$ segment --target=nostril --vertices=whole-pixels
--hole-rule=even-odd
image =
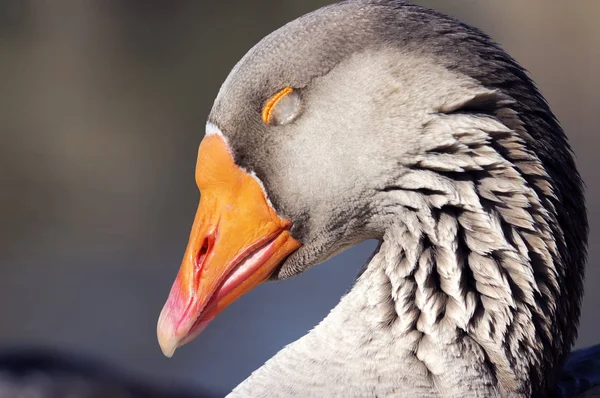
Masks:
[[[197,254],[196,253],[195,264],[197,268],[202,268],[202,267],[209,252],[212,246],[213,241],[213,237],[212,234],[208,234],[203,240],[200,248]]]

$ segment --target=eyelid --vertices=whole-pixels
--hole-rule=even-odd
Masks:
[[[266,103],[263,108],[262,114],[262,118],[265,123],[270,124],[275,105],[283,98],[294,91],[294,89],[290,87],[286,87],[278,92],[269,99]]]

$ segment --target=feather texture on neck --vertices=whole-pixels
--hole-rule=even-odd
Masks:
[[[565,354],[564,339],[570,339],[569,331],[560,330],[555,320],[559,314],[557,302],[565,299],[560,283],[565,274],[555,239],[563,239],[550,228],[557,225],[555,210],[550,199],[554,196],[551,180],[535,153],[527,148],[526,139],[489,115],[466,114],[456,107],[447,109],[426,125],[426,129],[444,129],[446,140],[433,142],[418,155],[403,159],[403,174],[390,179],[373,200],[381,210],[379,216],[388,226],[379,249],[351,290],[325,320],[306,336],[285,348],[235,390],[232,396],[264,392],[266,396],[319,396],[325,390],[329,396],[396,396],[401,393],[423,396],[527,396],[546,393],[551,386],[545,384],[559,369]],[[496,99],[494,91],[473,97],[469,104]]]

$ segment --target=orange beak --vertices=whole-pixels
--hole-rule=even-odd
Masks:
[[[271,206],[261,185],[253,176],[236,165],[224,139],[218,135],[209,135],[200,143],[196,172],[196,182],[202,194],[183,261],[166,303],[160,315],[157,328],[158,339],[163,353],[170,358],[176,348],[194,339],[217,314],[242,295],[267,279],[284,259],[302,245],[289,234],[291,222],[279,217]]]

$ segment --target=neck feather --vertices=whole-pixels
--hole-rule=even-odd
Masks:
[[[433,373],[451,368],[451,364],[434,369],[444,362],[438,350],[447,347],[448,353],[457,352],[482,366],[482,376],[490,376],[496,389],[503,396],[537,396],[548,392],[570,346],[570,330],[562,330],[556,317],[569,317],[560,303],[575,299],[566,295],[560,283],[564,278],[565,263],[557,248],[564,240],[553,204],[554,196],[553,183],[536,154],[527,147],[526,138],[491,117],[457,114],[443,115],[426,127],[433,130],[447,129],[446,140],[434,142],[417,156],[405,159],[405,171],[382,189],[380,201],[395,210],[384,240],[397,242],[397,253],[388,257],[386,273],[389,277],[395,306],[408,311],[396,311],[400,318],[412,313],[414,319],[411,328],[421,333],[423,339],[416,352]],[[426,350],[432,343],[436,350]]]

